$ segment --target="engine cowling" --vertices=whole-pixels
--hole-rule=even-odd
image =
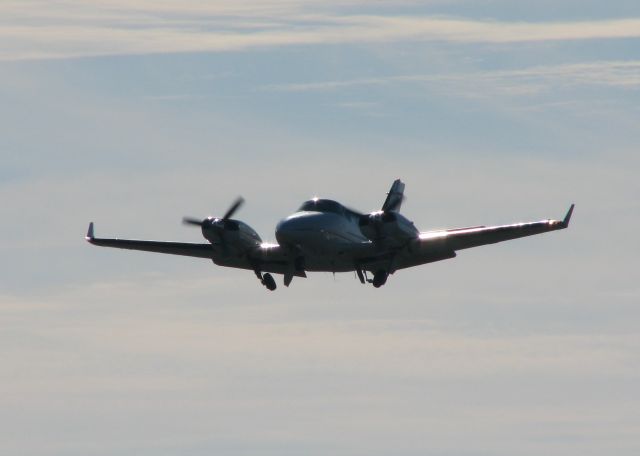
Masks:
[[[401,243],[413,238],[419,233],[412,223],[407,219],[397,212],[387,211],[379,211],[361,216],[359,222],[359,227],[364,236],[373,241],[378,241],[383,239],[387,239]]]
[[[368,239],[373,240],[379,239],[388,236],[389,232],[393,231],[392,225],[396,223],[397,219],[393,213],[380,211],[364,215],[360,217],[359,224],[360,230]]]
[[[219,246],[227,253],[241,253],[260,245],[262,241],[258,233],[246,224],[238,220],[210,218],[202,226],[202,230],[204,237],[210,241],[215,246]]]
[[[218,243],[222,242],[223,238],[228,241],[238,238],[239,224],[234,220],[225,220],[217,218],[209,218],[204,221],[203,222],[201,227],[203,235],[206,239],[213,243]]]

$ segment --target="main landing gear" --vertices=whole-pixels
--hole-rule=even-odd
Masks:
[[[276,283],[273,277],[270,273],[266,273],[263,275],[259,270],[255,270],[254,272],[260,281],[268,290],[272,291],[276,289],[277,287]]]
[[[385,284],[388,278],[388,272],[384,270],[378,270],[374,275],[373,279],[369,279],[366,270],[356,269],[356,271],[358,278],[362,284],[368,283],[372,283],[375,288],[378,288]]]
[[[378,270],[374,275],[374,279],[373,277],[372,283],[375,288],[379,288],[380,287],[386,283],[388,276],[388,275],[387,271],[383,270]]]

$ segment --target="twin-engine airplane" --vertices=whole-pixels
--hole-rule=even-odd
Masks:
[[[456,257],[459,250],[567,228],[574,208],[573,203],[562,221],[552,220],[488,227],[481,226],[421,232],[400,212],[405,185],[399,180],[395,180],[380,211],[364,214],[350,209],[333,200],[315,198],[304,203],[295,213],[280,221],[275,229],[277,244],[264,243],[256,232],[246,224],[231,218],[245,201],[239,197],[221,218],[209,217],[203,220],[185,217],[183,223],[200,227],[204,238],[210,243],[192,243],[98,238],[94,237],[94,226],[91,222],[85,239],[94,245],[211,259],[216,265],[252,270],[264,286],[271,291],[277,289],[272,273],[283,274],[285,286],[289,286],[294,276],[306,277],[306,271],[344,272],[355,271],[361,283],[371,283],[377,288],[385,284],[389,275],[401,269]]]

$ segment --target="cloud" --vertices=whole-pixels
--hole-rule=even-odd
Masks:
[[[403,40],[455,39],[444,32],[475,40],[460,24],[423,32],[428,19],[444,25],[447,18],[338,16],[336,3],[251,0],[247,2],[139,0],[30,2],[0,1],[0,34],[13,33],[13,41],[0,40],[5,58],[129,54],[137,52],[185,52],[193,48],[224,50],[315,43],[373,43],[356,49],[333,48],[308,58],[308,51],[239,59],[153,59],[153,64],[123,68],[120,59],[2,66],[3,159],[0,188],[5,223],[0,248],[0,304],[5,324],[0,335],[1,377],[0,438],[7,453],[32,454],[391,454],[523,454],[633,454],[637,448],[638,306],[640,291],[634,267],[639,243],[628,231],[638,224],[636,131],[638,63],[630,47],[594,46],[542,46],[529,53],[516,46],[461,46],[441,57],[423,46],[403,46],[417,62],[375,44]],[[98,235],[201,241],[201,233],[180,226],[182,215],[219,214],[239,192],[249,201],[239,216],[269,239],[278,220],[315,193],[367,210],[377,209],[394,177],[402,177],[410,187],[405,211],[421,229],[558,217],[573,200],[579,207],[570,231],[463,252],[458,259],[403,271],[381,290],[362,286],[352,274],[314,274],[274,293],[265,292],[251,272],[217,267],[208,261],[90,247],[83,239],[88,220],[97,221]],[[575,103],[581,113],[597,93],[609,104],[624,98],[633,108],[580,123],[572,115],[497,116],[495,104],[420,97],[433,84],[433,93],[518,94],[522,106]],[[508,22],[466,21],[469,31],[482,23],[506,36]],[[385,122],[361,122],[362,112],[391,112]],[[336,91],[305,97],[295,93],[250,92],[260,86],[277,91]],[[593,62],[539,66],[536,62],[576,62],[588,59]],[[200,73],[229,76],[200,82]],[[522,95],[550,91],[542,100]],[[267,85],[299,80],[298,87]]]
[[[202,2],[137,2],[135,6],[129,6],[123,2],[95,2],[88,5],[83,2],[69,1],[60,6],[39,2],[22,3],[10,2],[0,6],[0,60],[67,58],[93,56],[193,52],[217,52],[281,46],[362,43],[369,44],[408,41],[439,41],[459,43],[507,43],[640,37],[640,18],[566,22],[506,22],[429,16],[340,15],[335,4],[322,5],[326,11],[318,12],[320,2],[300,3],[286,1],[259,2],[241,6],[220,2],[209,4]]]
[[[612,435],[623,445],[631,445],[635,438],[634,362],[639,340],[633,331],[626,334],[604,331],[599,320],[597,333],[490,331],[481,335],[457,325],[455,316],[445,320],[434,315],[443,304],[431,304],[428,318],[416,316],[417,301],[398,298],[395,305],[338,291],[330,302],[325,294],[292,288],[278,298],[255,286],[239,292],[236,281],[218,280],[214,285],[204,279],[171,280],[91,282],[38,299],[13,297],[13,306],[3,309],[9,324],[1,337],[3,387],[0,416],[6,424],[2,436],[6,447],[26,454],[83,453],[102,444],[101,454],[156,454],[171,447],[189,455],[194,441],[215,452],[231,444],[242,448],[295,443],[305,448],[330,438],[337,448],[359,448],[366,454],[408,453],[435,448],[444,453],[469,453],[467,441],[482,441],[494,455],[525,443],[526,455],[559,448],[554,436],[570,434],[569,451],[577,440],[598,450],[607,446]],[[538,303],[517,299],[508,303],[519,312]],[[466,312],[479,303],[472,299],[463,305]],[[609,382],[615,382],[617,394],[610,395]],[[375,315],[384,307],[386,316]],[[460,428],[466,440],[460,443]]]
[[[477,97],[482,96],[487,97],[497,92],[504,95],[525,96],[563,87],[582,86],[603,86],[627,89],[635,89],[640,87],[640,61],[599,61],[573,64],[540,66],[511,70],[481,71],[463,73],[399,75],[394,76],[299,83],[279,84],[264,86],[262,90],[295,92],[329,91],[347,89],[360,86],[382,86],[396,84],[429,84],[444,88],[449,87],[450,91],[457,94]],[[479,85],[483,89],[478,91]]]

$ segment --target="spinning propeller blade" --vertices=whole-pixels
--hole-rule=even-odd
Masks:
[[[191,225],[202,226],[204,222],[203,220],[198,219],[191,217],[183,217],[182,222],[186,225]]]
[[[243,197],[238,197],[230,207],[222,218],[224,220],[230,219],[237,210],[243,205],[244,201]]]
[[[202,228],[215,228],[219,230],[238,230],[238,222],[231,219],[235,212],[244,204],[244,200],[242,197],[238,197],[232,204],[221,219],[207,218],[202,220],[198,218],[185,216],[182,220],[183,224],[198,226]]]

